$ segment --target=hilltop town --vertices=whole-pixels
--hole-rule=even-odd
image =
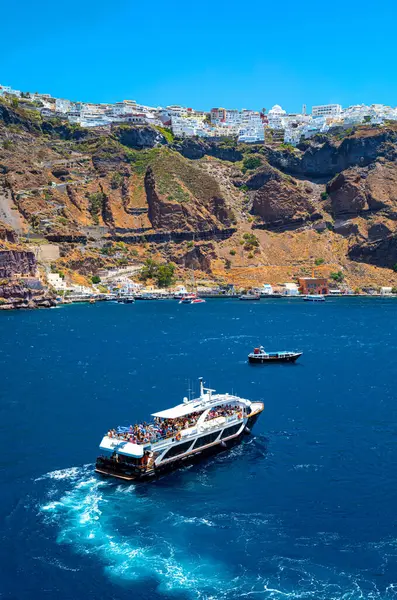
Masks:
[[[306,105],[302,107],[302,113],[287,113],[280,105],[275,105],[268,111],[264,108],[259,111],[244,109],[213,108],[207,112],[177,105],[153,107],[137,103],[135,100],[125,100],[111,104],[75,102],[66,99],[54,98],[48,94],[25,92],[13,89],[9,86],[0,85],[0,96],[15,98],[30,108],[38,111],[43,117],[67,119],[71,124],[77,124],[83,127],[104,127],[116,124],[128,123],[135,125],[146,125],[168,127],[176,137],[190,137],[209,138],[232,137],[241,143],[255,143],[277,141],[295,146],[304,139],[308,139],[317,134],[323,134],[336,127],[348,128],[365,123],[373,125],[383,125],[388,122],[397,121],[397,109],[380,104],[364,105],[355,105],[344,108],[339,104],[313,105],[311,113],[307,114]]]
[[[0,305],[5,306],[49,306],[59,294],[80,295],[142,285],[150,289],[181,285],[225,290],[267,286],[286,294],[303,286],[299,282],[312,275],[335,293],[376,293],[382,289],[391,292],[397,284],[397,109],[380,105],[349,107],[330,105],[312,107],[311,114],[288,114],[277,105],[268,111],[213,109],[208,113],[175,106],[154,108],[127,101],[110,105],[76,103],[36,93],[22,92],[1,86],[0,91]]]

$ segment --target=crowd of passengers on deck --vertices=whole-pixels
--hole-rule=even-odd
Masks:
[[[162,419],[156,416],[152,423],[144,422],[140,424],[131,425],[124,431],[113,429],[108,431],[108,437],[117,439],[121,441],[127,441],[135,444],[154,443],[162,439],[172,437],[176,435],[183,430],[194,426],[203,412],[193,412],[186,416],[175,419]],[[216,407],[208,413],[206,420],[210,420],[221,417],[228,417],[238,412],[242,415],[241,408],[237,406],[226,405],[224,406]]]

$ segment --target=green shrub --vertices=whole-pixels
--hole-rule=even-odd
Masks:
[[[323,200],[327,200],[329,196],[327,192],[325,191],[320,194],[320,198]]]
[[[315,261],[315,265],[318,266],[322,265],[325,262],[323,258],[317,258]]]
[[[102,211],[103,203],[106,198],[105,194],[102,192],[90,193],[88,197],[89,207],[89,211],[95,224],[99,224],[99,215]]]
[[[344,275],[341,270],[337,272],[332,272],[330,275],[330,277],[333,281],[338,282],[342,282],[344,279]]]
[[[114,172],[111,178],[111,187],[112,189],[116,189],[120,187],[123,184],[124,178],[122,174],[118,172]]]
[[[152,259],[147,259],[141,272],[140,277],[144,282],[148,279],[155,279],[158,286],[161,287],[167,287],[171,285],[174,281],[175,266],[174,263],[168,263],[160,264],[156,261]]]
[[[229,253],[231,254],[229,255],[235,256],[236,254],[236,250],[232,249],[231,249]]]
[[[249,156],[243,159],[243,166],[245,170],[251,170],[256,169],[261,166],[262,162],[262,161],[259,157],[255,156]]]
[[[158,287],[167,287],[171,285],[174,281],[175,266],[172,262],[167,264],[159,265],[155,277]]]
[[[91,280],[93,284],[97,284],[100,283],[101,280],[99,276],[97,275],[95,275],[91,277]]]
[[[259,247],[259,241],[257,237],[252,233],[244,233],[242,242],[245,250],[251,250],[255,248]]]
[[[392,267],[393,269],[393,271],[397,272],[397,263]]]

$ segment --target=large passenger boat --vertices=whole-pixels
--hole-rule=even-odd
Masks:
[[[264,406],[262,402],[251,401],[231,394],[216,394],[214,390],[205,387],[201,377],[200,382],[200,397],[190,400],[186,397],[181,404],[152,414],[153,420],[149,423],[138,424],[109,430],[100,443],[102,454],[96,460],[96,472],[130,481],[151,478],[206,456],[226,449],[239,442],[245,434],[249,434]]]

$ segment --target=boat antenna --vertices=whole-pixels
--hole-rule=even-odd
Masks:
[[[204,384],[203,377],[199,377],[200,387],[200,397],[202,398],[204,395]]]
[[[191,400],[191,395],[192,391],[191,386],[191,381],[192,380],[188,379],[188,398],[190,402]]]

